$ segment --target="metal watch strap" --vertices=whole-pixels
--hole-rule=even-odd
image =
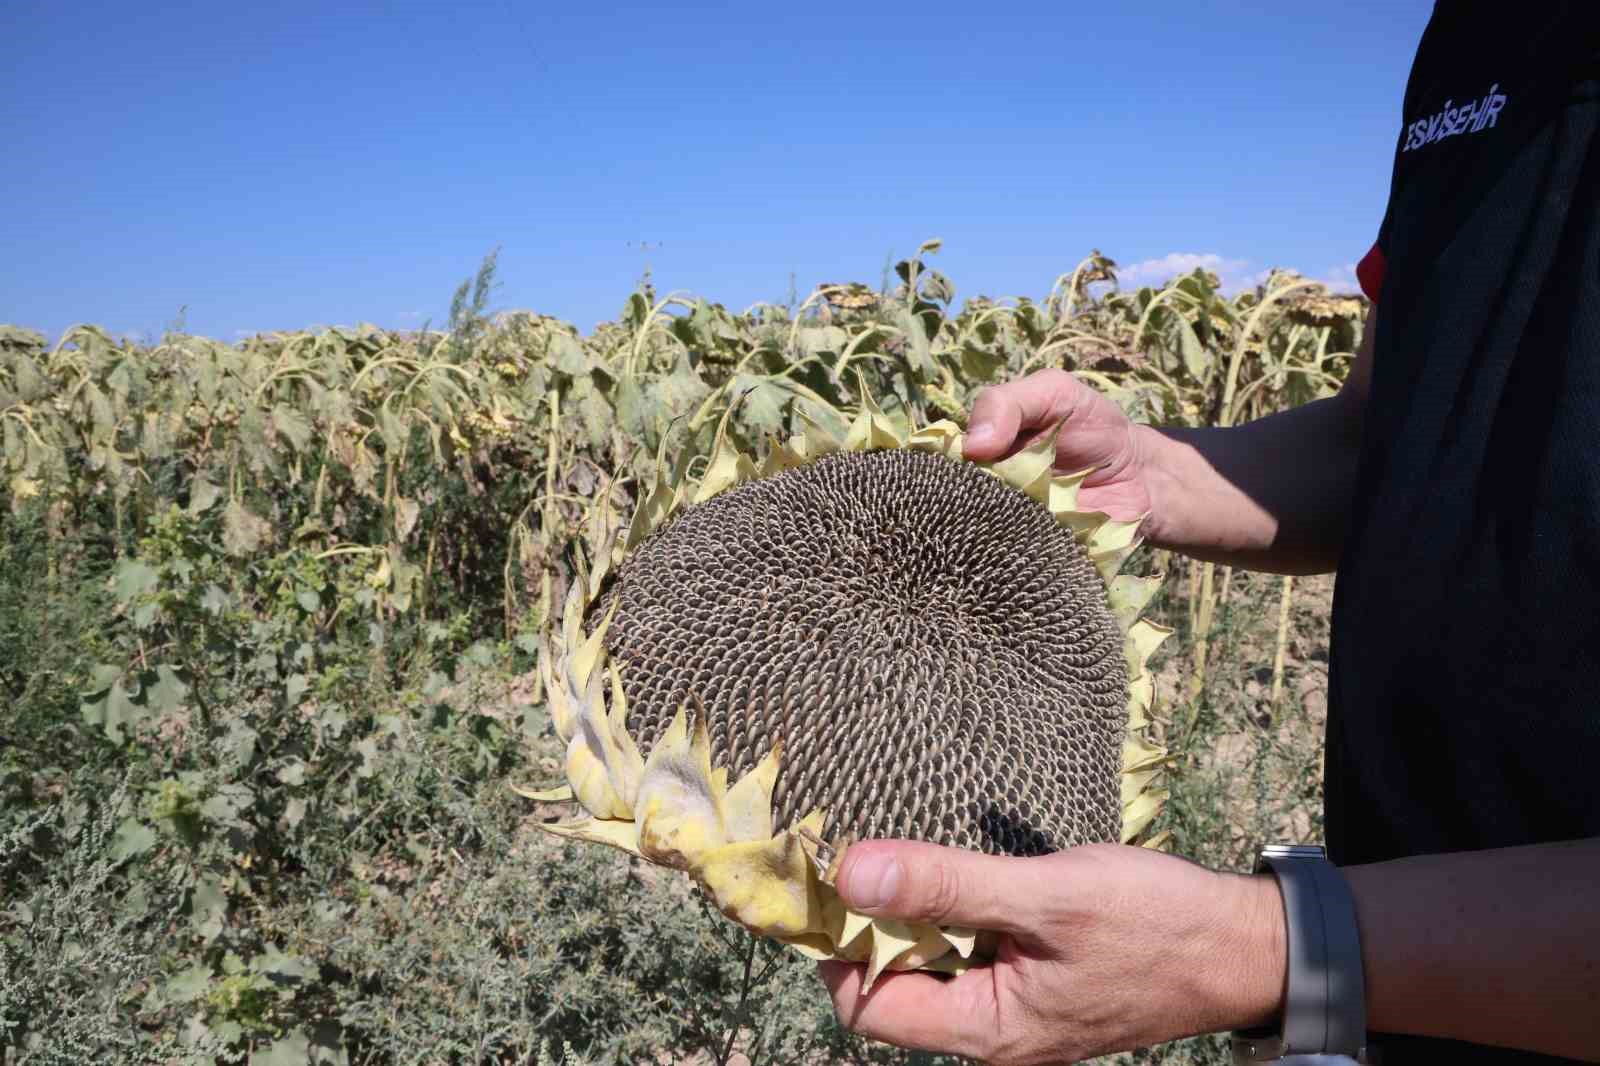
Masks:
[[[1260,1063],[1293,1054],[1341,1054],[1366,1062],[1365,995],[1359,935],[1353,898],[1342,874],[1326,860],[1323,848],[1306,845],[1270,845],[1260,854],[1254,872],[1273,871],[1284,899],[1287,936],[1287,979],[1281,1029],[1238,1031],[1232,1036],[1235,1063]]]

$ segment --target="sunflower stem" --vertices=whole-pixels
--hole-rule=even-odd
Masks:
[[[1230,566],[1224,566],[1219,583],[1219,591],[1216,599],[1219,607],[1227,604],[1229,600],[1234,576],[1234,568]]]
[[[1209,636],[1212,625],[1215,605],[1214,588],[1215,565],[1206,561],[1200,566],[1195,624],[1192,636],[1193,646],[1193,667],[1188,692],[1194,715],[1198,713],[1199,703],[1205,687]]]
[[[1282,584],[1270,697],[1270,718],[1272,725],[1276,726],[1278,719],[1278,708],[1282,691],[1293,594],[1293,577],[1285,574]]]

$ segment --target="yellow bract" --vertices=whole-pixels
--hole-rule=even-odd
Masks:
[[[543,828],[562,836],[610,845],[691,874],[725,915],[755,932],[783,940],[810,957],[867,962],[867,986],[883,971],[925,968],[955,973],[994,950],[993,934],[868,918],[845,907],[831,884],[836,857],[821,837],[826,812],[815,810],[792,827],[774,831],[772,809],[783,752],[776,746],[754,769],[730,786],[727,768],[712,766],[705,714],[681,710],[646,759],[627,730],[623,679],[603,651],[610,613],[585,635],[582,622],[617,551],[626,553],[685,505],[699,503],[742,483],[804,465],[832,452],[911,448],[962,460],[962,430],[945,420],[905,434],[863,391],[863,406],[842,441],[811,423],[806,434],[774,446],[759,466],[731,445],[724,422],[698,485],[671,485],[660,463],[654,486],[647,486],[620,550],[609,545],[570,590],[559,631],[542,637],[540,667],[556,731],[567,744],[568,787],[522,794],[543,801],[576,798],[584,814]],[[1137,523],[1077,509],[1077,491],[1089,472],[1055,475],[1053,435],[1004,461],[981,466],[1047,508],[1083,544],[1108,585],[1108,603],[1125,637],[1130,686],[1122,784],[1123,842],[1134,842],[1159,810],[1168,793],[1151,788],[1170,758],[1147,734],[1154,683],[1145,664],[1169,630],[1138,617],[1160,586],[1160,578],[1116,577],[1117,569],[1138,544]]]

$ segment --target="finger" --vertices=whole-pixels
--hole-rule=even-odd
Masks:
[[[1045,430],[1069,416],[1078,404],[1078,395],[1083,386],[1068,373],[1058,369],[1047,369],[1018,380],[982,390],[974,404],[963,443],[965,456],[974,460],[987,460],[1001,457],[1014,450],[1020,436],[1037,437],[1031,430]]]
[[[1029,935],[1038,931],[1037,903],[1051,895],[1040,859],[1002,857],[919,842],[878,840],[852,844],[846,852],[835,885],[845,904],[862,913],[942,926],[959,926]]]
[[[948,1052],[974,1058],[983,1058],[997,1025],[992,974],[986,969],[975,969],[952,979],[919,972],[894,972],[881,975],[868,993],[863,995],[864,966],[839,962],[819,962],[818,973],[826,985],[841,1023],[851,1030],[872,1039],[912,1049]]]

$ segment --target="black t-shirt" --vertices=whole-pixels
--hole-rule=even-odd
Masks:
[[[1373,377],[1351,530],[1338,576],[1334,608],[1327,760],[1327,836],[1333,861],[1350,864],[1600,835],[1600,1],[1502,3],[1440,0],[1420,45],[1405,98],[1388,212],[1363,280],[1381,280]],[[1559,1060],[1439,1041],[1379,1037],[1385,1063],[1533,1063]]]

